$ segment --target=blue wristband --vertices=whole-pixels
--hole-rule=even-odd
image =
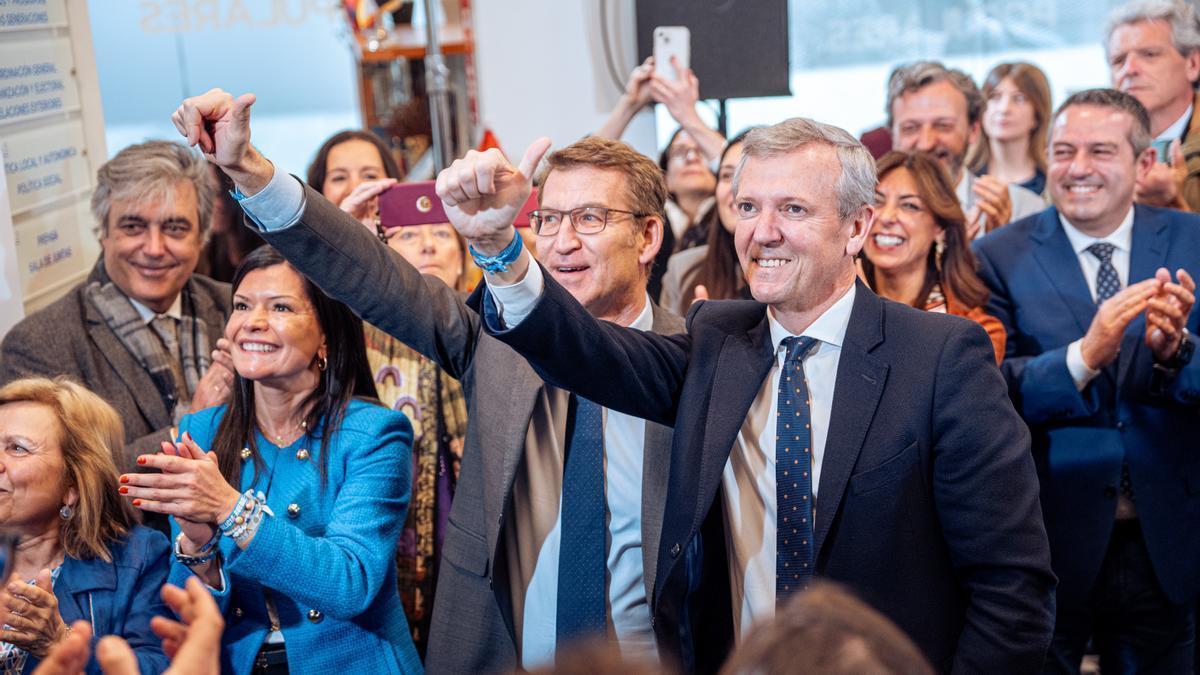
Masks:
[[[516,231],[512,242],[496,256],[487,256],[480,253],[472,246],[467,246],[475,264],[485,271],[495,273],[507,271],[518,258],[523,248],[523,239]]]

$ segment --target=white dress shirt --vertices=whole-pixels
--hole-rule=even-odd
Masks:
[[[643,572],[641,517],[642,473],[645,432],[645,420],[604,409],[604,457],[608,528],[607,555],[609,628],[627,657],[657,658],[657,647],[651,623]],[[532,578],[524,593],[520,649],[522,666],[526,669],[553,664],[556,644],[556,619],[559,547],[561,538],[561,499],[555,525],[542,544]],[[240,200],[240,205],[258,226],[267,231],[283,229],[297,223],[304,210],[304,193],[299,181],[277,170],[263,191]],[[508,287],[491,287],[503,318],[514,326],[530,311],[540,295],[543,284],[540,268],[534,263],[522,283]],[[653,321],[651,304],[647,295],[644,308],[630,326],[650,331]]]
[[[1060,213],[1059,218],[1065,233],[1078,259],[1092,298],[1095,302],[1098,271],[1101,264],[1099,259],[1086,249],[1093,244],[1099,242],[1111,243],[1114,247],[1111,261],[1116,271],[1122,289],[1128,287],[1134,210],[1131,206],[1117,229],[1107,236],[1100,238],[1093,237],[1077,229]],[[1086,367],[1081,354],[1082,337],[1069,345],[1066,357],[1067,367],[1078,389],[1082,391],[1100,371]]]
[[[1156,136],[1155,141],[1161,141],[1170,142],[1178,139],[1182,140],[1186,133],[1188,124],[1191,119],[1194,108],[1194,104],[1189,104],[1183,115],[1163,131],[1163,132]]]
[[[763,382],[737,437],[722,476],[726,532],[736,639],[739,643],[752,625],[774,617],[776,588],[776,428],[777,392],[786,350],[782,345],[784,339],[792,336],[768,310],[767,315],[772,343],[775,348],[775,361]],[[820,506],[818,491],[840,356],[856,292],[853,285],[800,335],[818,339],[820,344],[802,362],[811,402],[813,520],[815,524]]]

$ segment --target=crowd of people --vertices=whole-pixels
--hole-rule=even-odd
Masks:
[[[1196,673],[1200,568],[1200,390],[1194,272],[1200,262],[1200,18],[1181,0],[1140,0],[1114,10],[1104,39],[1113,82],[1053,103],[1046,75],[1032,63],[999,63],[982,82],[933,60],[899,65],[886,83],[888,125],[857,138],[833,124],[797,117],[725,137],[700,120],[698,77],[679,63],[638,65],[610,118],[595,134],[556,148],[543,137],[511,160],[498,150],[470,151],[427,183],[402,185],[394,148],[368,130],[346,130],[324,141],[303,180],[281,171],[251,143],[253,95],[215,90],[184,100],[171,118],[183,141],[151,141],[124,148],[100,168],[92,205],[102,252],[87,280],[11,329],[0,347],[0,527],[17,541],[0,599],[0,669],[7,673],[543,672],[1079,673],[1086,663],[1104,673]],[[661,103],[680,126],[656,160],[618,140],[634,113]]]

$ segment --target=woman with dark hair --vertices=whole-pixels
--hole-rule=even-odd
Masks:
[[[874,219],[863,250],[862,267],[864,281],[880,296],[921,309],[958,315],[974,320],[984,327],[992,341],[998,364],[1004,356],[1006,335],[1002,323],[982,311],[987,299],[987,290],[976,274],[976,264],[966,232],[965,217],[948,176],[939,161],[928,153],[892,151],[877,160],[878,182]]]
[[[985,103],[980,134],[968,157],[968,164],[977,175],[990,175],[1007,184],[1014,183],[1040,195],[1045,192],[1047,163],[1046,154],[1048,127],[1052,110],[1050,88],[1046,76],[1038,67],[1028,63],[1000,63],[990,71],[981,90]]]
[[[729,141],[720,157],[715,192],[715,205],[704,219],[705,243],[679,252],[669,258],[659,305],[682,316],[686,314],[692,302],[697,299],[730,299],[749,296],[734,246],[733,233],[738,219],[733,204],[732,178],[742,155],[742,142],[753,128],[745,130]]]
[[[395,588],[393,557],[407,508],[411,478],[411,426],[406,416],[378,405],[367,364],[361,324],[346,306],[329,298],[268,246],[248,255],[234,277],[232,312],[226,330],[236,374],[229,403],[183,417],[177,444],[164,443],[162,454],[139,456],[138,463],[162,473],[123,475],[121,490],[138,509],[171,515],[175,539],[171,581],[179,586],[193,573],[211,587],[227,619],[222,658],[222,671],[237,673],[312,672],[418,672],[422,671]]]
[[[373,325],[363,324],[368,362],[381,400],[387,407],[407,413],[413,425],[414,437],[412,460],[413,488],[408,517],[401,534],[396,562],[399,591],[419,655],[424,655],[429,633],[443,535],[456,486],[466,431],[467,413],[462,386],[429,359]],[[399,174],[381,140],[364,132],[341,132],[325,142],[308,170],[310,185],[361,222],[430,281],[443,283],[463,293],[468,289],[468,270],[480,271],[468,262],[466,242],[448,222],[432,222],[402,227],[381,226],[377,217],[376,195],[395,184]],[[440,201],[433,195],[435,211],[440,212]]]
[[[321,145],[308,169],[307,184],[369,227],[375,227],[378,219],[378,195],[403,177],[398,164],[386,143],[375,134],[364,130],[345,130],[333,135]]]

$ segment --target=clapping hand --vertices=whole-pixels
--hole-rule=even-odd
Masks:
[[[43,569],[38,573],[34,584],[28,584],[16,574],[12,575],[0,595],[5,615],[4,621],[7,627],[0,631],[0,639],[16,646],[39,658],[46,656],[50,649],[67,637],[68,629],[58,610],[57,599],[53,592],[50,569]]]
[[[1156,278],[1160,285],[1160,291],[1147,301],[1146,314],[1146,329],[1145,342],[1158,362],[1167,362],[1179,351],[1184,329],[1195,300],[1196,284],[1186,270],[1178,268],[1174,282],[1167,268],[1159,268],[1156,273]]]

